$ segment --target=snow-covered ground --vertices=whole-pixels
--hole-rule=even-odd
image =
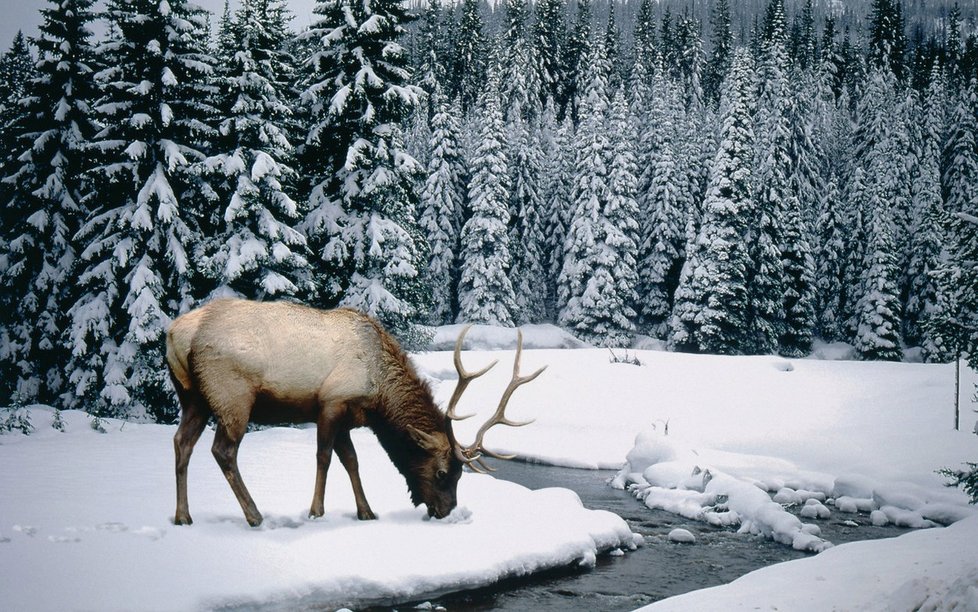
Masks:
[[[962,492],[946,488],[935,470],[978,458],[978,437],[953,430],[954,366],[784,359],[776,357],[710,357],[632,349],[642,366],[610,362],[611,352],[598,349],[558,350],[527,349],[522,370],[550,366],[540,378],[516,392],[508,412],[516,420],[536,418],[534,425],[520,429],[494,428],[485,443],[535,460],[580,467],[624,467],[618,481],[649,503],[676,502],[698,518],[728,522],[801,548],[826,551],[812,558],[762,570],[726,586],[688,595],[681,608],[781,605],[783,609],[832,609],[899,608],[912,601],[976,603],[978,521]],[[597,553],[633,545],[633,534],[617,516],[583,509],[575,495],[560,488],[534,492],[487,476],[466,473],[459,484],[460,509],[445,521],[425,521],[425,510],[412,508],[403,482],[369,432],[355,436],[366,492],[379,521],[358,522],[347,476],[335,464],[329,479],[324,520],[305,519],[314,480],[314,435],[311,429],[271,429],[247,434],[239,458],[242,474],[266,519],[262,529],[250,529],[209,452],[211,432],[205,432],[190,467],[190,508],[196,522],[192,527],[173,527],[172,427],[109,422],[107,435],[92,431],[82,413],[65,413],[66,433],[47,428],[48,412],[35,409],[33,436],[0,435],[0,609],[189,609],[253,603],[345,605],[420,598],[568,563],[591,563]],[[812,526],[820,513],[859,508],[878,510],[878,520],[956,522],[947,529],[926,529],[894,540],[828,547],[814,529],[782,512],[756,485],[778,492],[779,501],[809,503]],[[497,358],[502,363],[471,385],[459,405],[459,413],[491,411],[509,379],[513,351],[467,350],[462,359],[473,370]],[[456,379],[450,352],[438,351],[414,356],[442,403],[448,400]],[[527,329],[527,346],[569,346],[559,329]],[[470,339],[499,347],[511,332],[472,329]],[[480,423],[475,419],[457,424],[458,438],[467,443]],[[965,403],[962,430],[971,431],[976,416]],[[974,374],[967,371],[962,396],[968,398]],[[443,331],[449,344],[457,330]]]

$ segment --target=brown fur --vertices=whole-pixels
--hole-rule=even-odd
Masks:
[[[426,503],[430,514],[441,517],[449,513],[456,503],[455,491],[462,467],[454,452],[454,441],[449,420],[435,405],[430,388],[419,376],[396,340],[374,319],[350,309],[323,311],[284,302],[263,303],[224,299],[209,303],[174,320],[167,337],[167,362],[182,408],[181,423],[174,438],[177,490],[176,524],[191,524],[187,498],[186,468],[194,445],[211,415],[218,422],[212,451],[251,525],[260,525],[262,518],[239,474],[236,459],[238,447],[249,422],[272,423],[317,422],[317,474],[310,516],[322,516],[326,474],[334,451],[351,478],[360,519],[375,519],[363,493],[356,455],[348,432],[354,427],[370,426],[407,482],[414,504]]]

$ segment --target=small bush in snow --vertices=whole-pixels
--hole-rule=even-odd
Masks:
[[[96,415],[91,415],[92,417],[90,425],[93,430],[99,433],[107,433],[107,432],[104,426],[105,422],[102,418]]]
[[[619,355],[609,348],[611,355],[609,359],[609,363],[624,363],[639,366],[643,365],[637,356],[629,355],[628,350],[624,351],[624,355]]]
[[[61,410],[55,408],[53,417],[52,428],[60,432],[65,432],[65,424],[63,420]]]
[[[970,503],[974,504],[978,504],[978,463],[967,462],[968,469],[953,470],[949,468],[944,468],[939,471],[940,474],[950,479],[946,486],[953,487],[960,487],[970,496]]]
[[[0,434],[17,431],[27,435],[31,434],[35,429],[31,421],[30,411],[25,408],[13,406],[0,409]]]

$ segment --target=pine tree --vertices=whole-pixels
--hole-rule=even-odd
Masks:
[[[900,339],[900,308],[896,281],[897,271],[892,240],[892,220],[879,191],[874,189],[870,197],[870,211],[871,219],[867,257],[864,263],[864,284],[861,296],[857,304],[857,325],[854,345],[857,355],[864,360],[883,360],[898,361],[902,359]]]
[[[427,256],[427,245],[417,223],[415,182],[422,171],[417,161],[405,152],[400,124],[418,103],[421,90],[411,84],[405,49],[397,42],[409,17],[400,1],[332,0],[318,4],[315,10],[320,17],[307,34],[320,45],[311,58],[316,71],[312,84],[303,93],[303,98],[313,110],[314,121],[306,140],[308,148],[321,152],[320,183],[312,190],[310,212],[305,223],[321,239],[325,232],[325,245],[320,252],[327,265],[339,268],[340,305],[352,307],[376,317],[407,346],[419,346],[425,339],[416,321],[428,310],[426,288],[420,273]]]
[[[541,106],[545,107],[549,99],[558,104],[562,96],[562,89],[565,76],[562,62],[567,36],[563,5],[562,0],[541,0],[535,4],[537,14],[534,34],[535,53],[540,65],[541,95]]]
[[[56,404],[65,387],[64,366],[70,355],[65,347],[63,333],[68,323],[66,315],[76,276],[77,249],[73,239],[87,214],[82,202],[87,188],[82,180],[90,159],[85,147],[97,130],[91,106],[96,96],[89,27],[93,17],[90,0],[63,0],[41,11],[44,19],[36,44],[39,54],[35,75],[26,85],[21,110],[22,120],[5,127],[19,137],[14,156],[20,164],[4,181],[12,190],[10,199],[4,201],[5,241],[9,246],[9,259],[3,278],[6,288],[0,302],[9,336],[2,351],[5,365],[13,365],[16,373],[8,380],[14,384],[15,402]]]
[[[471,215],[463,227],[461,236],[462,272],[459,289],[459,322],[513,326],[516,306],[515,294],[508,274],[512,264],[512,258],[509,234],[510,215],[508,205],[510,191],[509,178],[509,164],[504,145],[505,135],[494,75],[491,73],[490,83],[479,102],[482,112],[478,146],[472,159],[473,173],[468,192]]]
[[[704,97],[710,104],[719,104],[720,88],[730,69],[733,51],[733,36],[731,28],[731,21],[729,0],[718,0],[713,8],[712,17],[712,49],[710,59],[705,67],[703,81]]]
[[[816,258],[816,331],[820,338],[828,342],[834,342],[843,338],[841,305],[845,247],[844,235],[845,229],[841,215],[842,204],[837,181],[834,176],[829,182],[823,198],[815,234],[819,245]]]
[[[509,118],[514,110],[518,113],[521,119],[534,120],[540,115],[540,76],[534,50],[528,39],[529,13],[526,0],[507,0],[506,5],[507,28],[502,39],[502,71],[501,80],[504,117]]]
[[[644,169],[641,175],[638,199],[639,208],[644,214],[640,234],[643,238],[639,251],[639,292],[641,307],[641,326],[646,333],[655,337],[666,337],[675,292],[685,257],[687,212],[684,200],[684,176],[677,163],[678,127],[682,112],[680,93],[659,69],[653,79],[648,101],[639,105],[639,114],[645,118],[640,144]]]
[[[596,295],[606,307],[594,331],[606,337],[608,345],[628,346],[636,329],[638,294],[634,291],[638,283],[637,265],[638,251],[639,212],[635,197],[638,183],[638,171],[633,146],[635,140],[633,122],[622,90],[618,88],[612,100],[608,122],[611,134],[609,169],[609,198],[604,215],[606,220],[604,242],[607,246],[604,257],[598,260],[608,277],[607,287],[598,286]]]
[[[205,154],[200,148],[214,135],[206,126],[214,111],[210,104],[215,92],[207,86],[214,61],[204,53],[208,28],[206,13],[183,0],[160,3],[149,0],[111,0],[106,11],[111,24],[109,39],[95,49],[105,69],[97,74],[103,93],[96,110],[105,126],[93,139],[100,158],[92,174],[91,206],[100,206],[78,233],[87,246],[81,253],[80,297],[70,309],[72,361],[67,369],[73,388],[68,405],[94,407],[95,414],[169,420],[175,416],[163,360],[163,335],[172,318],[194,303],[194,249],[200,242],[200,226],[210,194],[196,172]]]
[[[484,34],[482,18],[480,14],[478,0],[463,0],[461,21],[458,26],[458,34],[453,55],[453,62],[451,95],[460,99],[463,112],[467,112],[476,102],[486,82],[488,63],[488,43]]]
[[[652,0],[641,0],[635,19],[633,38],[634,49],[633,53],[635,65],[632,72],[633,81],[633,88],[637,88],[643,85],[649,85],[653,74],[653,66],[656,61],[657,54],[655,46],[655,26],[652,5]]]
[[[576,137],[572,204],[574,211],[565,242],[564,259],[558,284],[558,296],[559,320],[561,325],[586,334],[590,332],[581,300],[595,271],[594,267],[602,238],[600,225],[600,218],[608,196],[608,160],[610,148],[605,121],[608,109],[603,44],[593,43],[589,54],[582,63],[586,80],[586,89],[579,108],[580,122]]]
[[[540,148],[544,153],[544,181],[543,194],[544,204],[541,222],[544,228],[545,242],[542,255],[544,261],[546,296],[545,305],[548,320],[556,320],[558,315],[558,281],[563,264],[566,235],[573,215],[572,200],[572,189],[574,170],[573,136],[574,131],[570,116],[558,125],[555,104],[550,99],[542,115],[540,135]]]
[[[941,265],[943,204],[940,193],[940,142],[943,123],[944,90],[939,72],[935,69],[925,97],[922,121],[922,140],[919,161],[913,182],[911,230],[910,235],[910,257],[906,270],[908,282],[908,297],[904,311],[904,337],[908,345],[934,346],[935,342],[928,337],[929,319],[937,309],[939,297],[939,288],[934,274]]]
[[[854,169],[847,185],[844,216],[845,236],[843,271],[843,279],[839,301],[840,325],[845,340],[851,342],[855,338],[858,322],[858,313],[857,304],[861,296],[862,276],[867,255],[869,239],[869,194],[871,187],[867,184],[866,173],[862,167],[857,165]]]
[[[676,29],[675,48],[676,53],[675,62],[676,76],[681,84],[687,110],[694,112],[703,107],[705,98],[702,85],[703,75],[703,53],[699,22],[686,15],[677,21]]]
[[[754,344],[753,351],[760,354],[775,353],[779,347],[779,340],[784,333],[785,318],[784,301],[786,282],[782,252],[785,242],[785,207],[791,196],[789,183],[790,167],[790,126],[787,113],[790,93],[787,78],[787,55],[783,0],[770,0],[765,18],[762,51],[758,71],[760,76],[757,122],[757,141],[755,177],[756,227],[749,241],[753,246],[750,279],[751,326]]]
[[[811,351],[816,318],[815,307],[815,263],[808,237],[811,231],[805,218],[800,202],[797,197],[792,196],[786,205],[784,244],[782,255],[785,277],[785,286],[784,302],[785,320],[782,335],[779,341],[780,353],[787,356],[800,357],[808,355]]]
[[[942,173],[942,188],[944,202],[950,213],[967,211],[972,202],[978,201],[978,119],[975,114],[978,110],[978,92],[973,84],[953,95],[952,104],[943,148]]]
[[[860,197],[865,224],[865,237],[861,239],[865,254],[861,262],[852,262],[854,268],[860,271],[859,282],[855,283],[854,344],[860,358],[898,360],[903,357],[900,349],[901,313],[898,270],[899,262],[895,242],[895,215],[901,209],[899,179],[905,171],[902,156],[906,146],[894,94],[895,89],[894,74],[887,70],[874,69],[869,72],[857,109],[855,161],[859,169],[864,169],[866,178],[864,196]]]
[[[897,78],[902,80],[906,74],[906,68],[905,59],[907,43],[904,28],[901,3],[893,0],[873,0],[870,18],[869,62],[871,66],[892,71]]]
[[[812,0],[806,0],[800,14],[796,15],[792,48],[792,54],[793,63],[801,72],[806,72],[816,65],[817,57],[817,41],[815,31],[814,7]]]
[[[297,174],[291,166],[293,151],[288,132],[291,116],[287,87],[294,58],[282,50],[288,35],[288,12],[282,0],[244,0],[228,27],[227,38],[235,49],[219,80],[222,97],[221,111],[226,117],[219,125],[221,152],[206,159],[206,166],[220,178],[223,215],[219,231],[209,237],[204,272],[212,281],[215,295],[232,295],[261,299],[267,297],[301,297],[312,293],[310,265],[305,255],[306,239],[295,227],[299,218],[299,209],[290,190]]]
[[[583,66],[590,54],[593,18],[591,0],[580,0],[577,4],[577,16],[574,28],[569,37],[565,50],[564,65],[565,85],[560,104],[563,114],[571,117],[577,126],[580,119],[578,111],[580,100],[586,85],[586,78],[583,73]]]
[[[621,44],[621,37],[615,15],[615,1],[610,1],[608,5],[608,16],[604,38],[605,53],[608,65],[608,85],[609,91],[615,91],[620,87],[627,77]]]
[[[712,164],[702,223],[698,236],[683,268],[673,310],[670,344],[677,351],[740,354],[753,347],[745,333],[750,315],[748,285],[750,258],[748,248],[749,212],[753,206],[751,167],[754,147],[753,122],[751,116],[753,96],[753,64],[748,53],[741,49],[736,52],[730,74],[725,82],[721,99],[721,143]]]
[[[421,226],[426,233],[431,255],[426,272],[426,281],[432,290],[432,308],[428,322],[437,325],[446,324],[454,320],[458,308],[457,291],[459,279],[457,264],[464,194],[458,115],[461,109],[455,104],[450,105],[437,93],[433,99],[436,112],[432,123],[431,158],[428,165],[428,175],[421,199]]]
[[[626,105],[621,92],[609,106],[607,84],[608,64],[603,43],[594,42],[586,62],[587,87],[579,109],[581,116],[575,167],[574,193],[575,213],[568,232],[565,258],[559,285],[560,301],[564,306],[560,313],[560,323],[586,341],[606,346],[628,346],[635,331],[636,275],[635,269],[637,220],[637,206],[634,200],[636,170],[629,131]],[[614,133],[614,140],[609,139],[608,133]]]
[[[512,257],[510,276],[517,300],[516,323],[541,322],[545,314],[545,293],[538,290],[545,284],[544,243],[542,216],[544,209],[543,197],[541,192],[543,155],[538,138],[527,121],[521,117],[517,105],[510,110],[506,128],[509,143],[507,157],[510,162],[510,241]]]
[[[25,94],[26,89],[34,74],[34,63],[26,38],[19,30],[10,49],[0,57],[0,177],[5,177],[14,173],[20,165],[17,159],[18,137],[23,128],[23,123],[25,119],[21,102]],[[7,245],[3,242],[8,232],[7,225],[10,220],[6,215],[0,215],[0,275],[7,268]],[[12,187],[4,182],[0,181],[0,201],[8,201],[13,195]],[[2,380],[13,383],[15,374],[2,376]],[[0,350],[9,342],[0,337]],[[8,358],[0,352],[0,365]],[[6,328],[0,324],[0,334],[6,333]]]
[[[17,166],[16,157],[9,153],[16,149],[16,129],[9,129],[22,119],[23,113],[20,102],[23,98],[29,84],[34,77],[34,61],[27,40],[22,31],[18,31],[9,50],[0,59],[0,129],[0,143],[3,147],[3,152],[0,157],[4,169],[3,176],[8,176],[11,168]]]

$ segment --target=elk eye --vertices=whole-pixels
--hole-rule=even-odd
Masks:
[[[447,476],[447,471],[443,470],[444,469],[439,469],[436,474],[436,478],[440,481],[444,480]]]

